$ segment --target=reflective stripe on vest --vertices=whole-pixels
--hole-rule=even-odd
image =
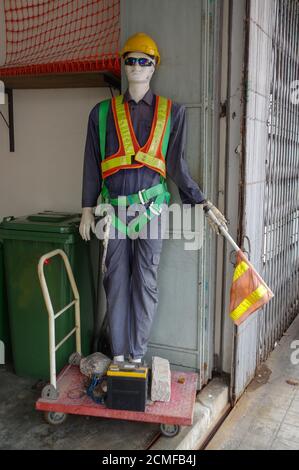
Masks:
[[[158,172],[165,178],[166,174],[165,156],[166,154],[170,129],[170,120],[171,100],[160,96],[156,96],[156,102],[154,116],[151,131],[148,140],[144,146],[140,147],[135,135],[130,115],[128,103],[123,103],[123,96],[121,95],[112,99],[111,102],[115,125],[118,137],[119,145],[118,151],[114,154],[103,159],[101,163],[102,175],[103,179],[121,169],[128,168],[139,168],[144,165]]]

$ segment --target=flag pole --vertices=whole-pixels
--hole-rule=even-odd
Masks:
[[[224,237],[229,241],[236,251],[242,251],[239,247],[235,242],[228,232],[222,225],[218,220],[211,210],[206,211],[206,215],[212,219],[212,220],[219,228]],[[254,267],[246,257],[246,261],[251,267],[259,278],[262,283],[267,287],[273,296],[275,296],[269,287],[261,277],[258,273]],[[246,256],[243,253],[243,252],[241,253],[244,255],[242,256]]]
[[[207,216],[219,227],[220,231],[222,234],[230,243],[234,248],[237,251],[241,250],[240,249],[240,248],[235,242],[228,232],[222,225],[218,220],[211,210],[208,210],[206,213]]]

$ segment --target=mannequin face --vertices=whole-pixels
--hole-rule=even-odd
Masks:
[[[126,75],[128,80],[129,84],[149,84],[150,81],[155,70],[155,65],[147,66],[141,66],[137,63],[132,66],[124,65]],[[147,58],[154,62],[156,61],[149,56],[141,52],[131,52],[126,55],[126,58],[130,57],[141,58]]]

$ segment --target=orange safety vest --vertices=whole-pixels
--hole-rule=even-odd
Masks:
[[[123,101],[123,95],[112,98],[111,103],[119,144],[119,148],[117,152],[110,156],[103,156],[103,151],[101,164],[102,178],[104,179],[122,169],[140,168],[144,165],[158,172],[162,177],[166,178],[166,166],[165,159],[169,139],[170,127],[170,114],[172,101],[170,99],[156,95],[156,99],[154,116],[150,133],[148,140],[144,146],[140,147],[133,128],[128,103]],[[110,100],[106,100],[106,107],[107,105]],[[100,123],[100,127],[104,123]]]

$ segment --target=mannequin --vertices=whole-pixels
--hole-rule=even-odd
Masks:
[[[155,69],[155,59],[152,59],[147,55],[140,52],[136,52],[134,53],[128,53],[127,57],[134,57],[138,58],[140,57],[149,58],[153,61],[153,65],[149,67],[141,67],[137,64],[133,66],[125,66],[125,72],[128,80],[129,86],[129,92],[131,96],[137,104],[141,100],[149,89],[151,79],[154,73]],[[95,234],[95,220],[92,207],[86,207],[82,209],[82,217],[80,226],[79,230],[82,237],[85,241],[90,241],[90,228]]]
[[[150,88],[150,81],[160,61],[160,56],[155,42],[144,33],[138,33],[127,40],[121,54],[125,62],[124,68],[129,85],[125,95],[109,102],[105,150],[100,152],[101,143],[98,129],[102,126],[100,110],[101,103],[95,106],[90,113],[85,151],[82,204],[82,216],[79,230],[82,238],[86,241],[90,240],[90,230],[95,231],[94,207],[101,189],[105,185],[111,201],[119,196],[140,195],[141,190],[163,186],[162,193],[167,201],[166,172],[178,186],[182,202],[193,205],[202,204],[205,211],[212,210],[220,222],[225,225],[226,219],[216,207],[205,198],[200,188],[190,175],[184,158],[185,146],[185,107],[154,94]],[[151,238],[131,240],[126,237],[122,239],[109,239],[106,261],[106,270],[103,280],[107,301],[107,312],[109,321],[111,346],[114,362],[123,362],[128,355],[130,361],[140,363],[147,349],[151,326],[158,304],[157,274],[162,246],[162,234],[156,239]],[[159,149],[162,148],[162,137],[166,154],[140,162],[138,148],[135,153],[134,160],[122,167],[108,170],[106,175],[104,170],[106,162],[111,162],[120,148],[120,131],[116,134],[117,124],[117,109],[124,109],[130,114],[132,140],[135,132],[136,141],[147,158],[147,146],[155,128],[154,115],[165,123]],[[160,224],[160,205],[153,205],[151,199],[146,206],[149,214]],[[158,107],[167,101],[168,115]],[[165,170],[154,168],[157,160],[160,165],[165,164]],[[218,233],[218,226],[211,223],[208,219],[212,228]],[[127,223],[133,218],[128,215]],[[169,124],[169,133],[165,130]],[[101,152],[102,161],[98,158]],[[126,116],[125,112],[118,116]],[[101,185],[97,184],[100,178]]]

